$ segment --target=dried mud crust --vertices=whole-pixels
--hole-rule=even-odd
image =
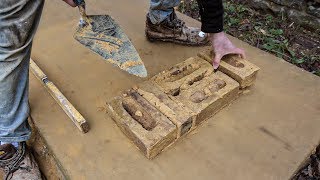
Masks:
[[[307,161],[307,162],[296,174],[292,179],[293,180],[319,180],[320,178],[320,146],[318,146],[315,152],[315,153],[312,154]]]

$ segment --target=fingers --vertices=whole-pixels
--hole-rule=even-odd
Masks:
[[[244,50],[239,48],[235,48],[232,52],[231,50],[230,52],[225,54],[225,55],[232,54],[238,55],[240,58],[245,59],[246,58],[245,51]]]
[[[213,59],[213,67],[215,70],[219,68],[217,67],[219,67],[222,56],[223,55],[218,54],[217,53]]]
[[[235,49],[233,49],[235,50],[229,53],[223,54],[221,54],[216,52],[214,57],[213,60],[213,67],[214,69],[218,69],[218,68],[220,64],[220,62],[223,56],[230,54],[236,54],[240,56],[240,57],[244,59],[246,58],[245,51],[243,49],[237,48]]]
[[[73,0],[62,0],[71,6],[72,7],[76,7],[77,6],[74,2]]]
[[[245,51],[243,49],[237,48],[236,50],[236,54],[240,55],[241,58],[245,59],[246,58]]]

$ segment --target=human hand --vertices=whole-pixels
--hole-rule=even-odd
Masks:
[[[224,32],[219,32],[221,33],[211,33],[210,35],[210,39],[212,46],[213,51],[215,55],[215,56],[213,59],[213,65],[214,69],[217,69],[223,56],[230,54],[237,54],[242,57],[240,58],[245,58],[245,54],[244,50],[236,47],[228,38]]]
[[[77,6],[74,2],[73,0],[62,0],[71,6],[72,7],[76,7]]]

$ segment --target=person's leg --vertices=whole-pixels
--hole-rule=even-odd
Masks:
[[[159,24],[166,19],[173,13],[174,9],[174,7],[178,6],[180,4],[180,0],[151,0],[150,3],[150,7],[148,16],[153,24]]]
[[[184,22],[177,17],[175,12],[174,7],[179,5],[180,0],[150,0],[150,8],[149,12],[147,16],[146,25],[146,31],[145,29],[146,37],[151,41],[163,41],[170,42],[187,45],[195,45],[193,46],[206,45],[209,41],[208,37],[205,33],[201,32],[200,28],[187,27]]]
[[[0,142],[21,142],[29,139],[31,132],[27,124],[27,120],[29,112],[28,101],[28,82],[29,62],[33,37],[36,31],[43,4],[43,0],[2,0],[0,4]]]
[[[33,160],[29,153],[26,152],[24,142],[30,138],[31,132],[27,122],[29,112],[28,101],[28,85],[29,61],[31,52],[32,42],[35,33],[39,22],[44,1],[42,0],[1,0],[0,7],[0,140],[2,145],[0,147],[0,166],[8,170],[7,175],[13,178],[19,179],[21,173],[29,173],[22,176],[33,179],[39,179],[39,171],[35,171],[33,170],[38,167],[31,163]],[[7,143],[22,142],[18,148],[12,148],[12,144],[2,144]],[[26,167],[29,171],[23,170],[26,168],[19,168],[21,167]]]

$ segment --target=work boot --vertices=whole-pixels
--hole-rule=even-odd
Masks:
[[[187,45],[197,46],[206,45],[209,41],[208,35],[207,34],[202,32],[199,28],[189,27],[186,26],[184,21],[183,21],[179,19],[178,18],[174,11],[169,17],[159,24],[153,24],[150,19],[148,14],[147,16],[146,25],[146,31],[145,29],[146,37],[151,41],[161,41],[172,42],[180,44]]]
[[[27,150],[25,142],[19,144],[19,148],[16,149],[12,144],[8,144],[0,145],[0,166],[4,171],[5,174],[3,179],[6,180],[41,180],[41,174],[39,170],[38,166],[32,154]]]

